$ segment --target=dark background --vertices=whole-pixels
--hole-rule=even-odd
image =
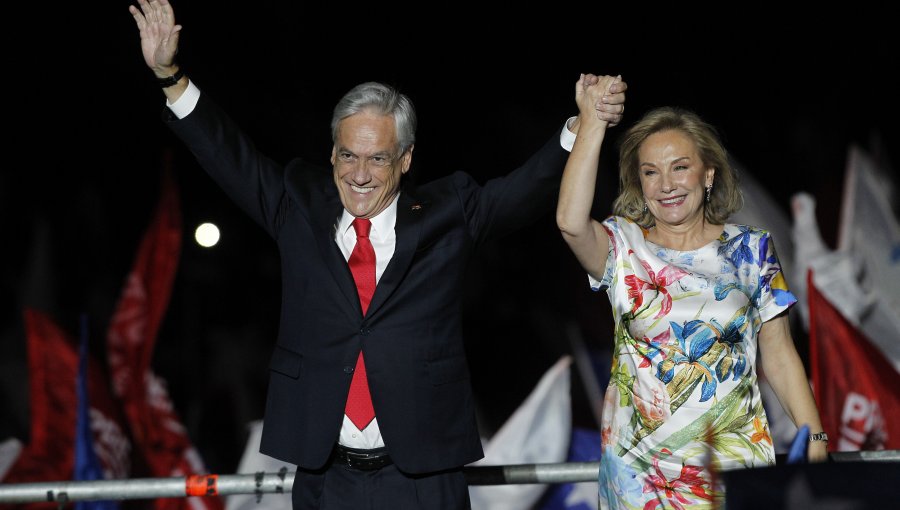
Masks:
[[[270,156],[284,163],[297,154],[326,165],[331,146],[329,125],[332,106],[352,86],[371,79],[394,84],[414,100],[420,119],[411,179],[423,182],[464,169],[482,181],[513,169],[575,113],[574,85],[579,73],[620,74],[629,85],[626,120],[610,136],[598,185],[596,217],[607,215],[617,187],[613,141],[645,111],[661,104],[691,108],[719,128],[731,155],[773,194],[787,214],[790,195],[803,190],[815,195],[825,241],[834,246],[847,148],[855,142],[891,165],[898,160],[897,58],[886,15],[855,4],[851,13],[807,13],[795,19],[767,12],[705,13],[707,19],[684,12],[650,21],[644,12],[609,12],[603,7],[517,12],[515,24],[504,14],[488,15],[475,8],[435,6],[427,13],[342,9],[268,0],[245,5],[206,1],[175,2],[177,21],[184,25],[179,61],[198,86],[228,110]],[[273,242],[231,203],[159,121],[164,99],[141,58],[138,35],[124,0],[28,13],[9,65],[18,71],[6,79],[17,91],[6,96],[9,160],[0,174],[0,218],[4,244],[0,371],[0,437],[28,437],[27,370],[21,308],[28,305],[48,311],[75,337],[80,314],[88,316],[93,351],[101,356],[109,318],[157,199],[163,168],[171,168],[179,185],[184,224],[184,243],[170,305],[157,344],[153,367],[168,383],[172,400],[211,471],[223,473],[234,471],[246,439],[245,423],[262,417],[268,361],[280,306],[279,259]],[[487,245],[470,268],[466,315],[467,345],[485,435],[500,425],[531,390],[542,373],[571,348],[567,332],[571,324],[597,353],[609,351],[612,324],[605,294],[589,292],[585,276],[561,240],[551,213],[527,232]],[[204,220],[219,224],[223,237],[216,249],[202,249],[192,242],[193,229]],[[572,381],[576,424],[594,427],[578,377]]]

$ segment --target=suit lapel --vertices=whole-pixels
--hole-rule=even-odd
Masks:
[[[348,302],[349,307],[344,308],[355,321],[362,313],[358,292],[348,265],[335,241],[335,231],[338,220],[343,211],[343,206],[335,191],[319,194],[313,194],[311,212],[313,229],[315,229],[315,238],[324,264],[329,270],[336,284]]]
[[[399,285],[411,262],[420,238],[421,216],[425,206],[419,202],[410,194],[405,191],[400,194],[397,207],[397,217],[395,226],[396,242],[394,254],[379,281],[368,310],[367,315],[371,315],[376,312],[393,293]]]

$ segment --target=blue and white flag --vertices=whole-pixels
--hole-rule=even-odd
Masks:
[[[88,346],[87,319],[82,315],[81,322],[81,335],[79,349],[79,363],[76,386],[77,407],[74,461],[74,481],[81,481],[100,480],[104,479],[104,474],[97,455],[94,449],[94,440],[91,425],[90,407],[88,393]],[[115,501],[80,501],[75,503],[75,510],[118,510],[119,504]]]

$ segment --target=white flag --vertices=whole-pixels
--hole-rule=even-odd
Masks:
[[[859,324],[861,330],[889,359],[900,371],[900,226],[891,206],[893,187],[890,179],[861,148],[852,145],[848,155],[838,241],[838,250],[846,253],[862,266],[861,286],[864,292],[870,296],[874,303],[870,310],[860,317]]]
[[[236,474],[251,474],[260,472],[269,473],[278,473],[283,467],[289,472],[296,472],[296,465],[278,460],[259,452],[263,423],[262,419],[249,423],[250,434]],[[256,495],[231,495],[226,497],[226,510],[292,510],[292,500],[290,492],[280,493],[263,493],[258,503]]]
[[[571,413],[570,374],[571,357],[564,356],[544,374],[534,390],[488,442],[485,447],[485,457],[474,464],[491,466],[542,463],[560,463],[566,460],[572,428]],[[473,510],[528,510],[534,506],[548,487],[543,484],[509,484],[511,485],[470,486],[469,491]]]
[[[22,443],[16,437],[10,437],[2,442],[0,445],[0,481],[2,481],[11,467],[15,463],[19,456],[23,447]]]
[[[807,192],[799,192],[792,197],[792,209],[794,218],[793,239],[796,248],[794,266],[798,273],[805,275],[812,269],[815,286],[851,324],[859,326],[862,317],[869,313],[874,305],[874,298],[863,289],[859,281],[863,265],[848,252],[830,250],[822,240],[820,227],[816,218],[816,199]],[[807,294],[807,282],[804,278],[790,289],[798,299],[798,305],[793,308],[801,312],[804,328],[809,331],[809,310]]]

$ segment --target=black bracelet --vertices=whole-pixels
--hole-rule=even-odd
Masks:
[[[810,434],[809,436],[809,440],[810,442],[817,441],[821,441],[828,442],[828,438],[826,433],[824,432],[818,432],[820,433]]]
[[[184,70],[180,68],[174,75],[164,78],[157,78],[157,82],[160,87],[165,88],[175,85],[184,75]]]

